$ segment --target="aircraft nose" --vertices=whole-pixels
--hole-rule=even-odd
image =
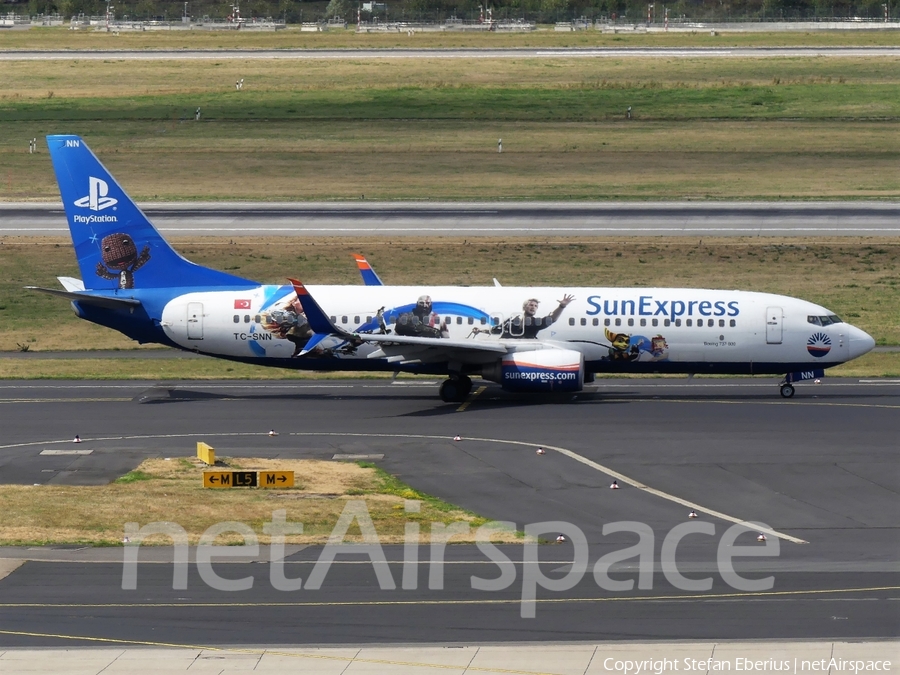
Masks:
[[[849,354],[851,359],[857,358],[867,353],[873,349],[875,345],[875,340],[868,334],[864,331],[852,325],[849,328]]]

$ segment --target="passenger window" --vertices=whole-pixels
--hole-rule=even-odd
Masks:
[[[457,325],[461,325],[463,322],[463,317],[459,316],[457,318]]]
[[[676,327],[680,327],[681,325],[681,319],[675,319],[675,325]],[[688,321],[690,321],[689,319]]]
[[[621,326],[621,320],[620,318],[616,318],[615,321],[615,325],[617,326]]]
[[[730,327],[735,327],[736,325],[736,321],[733,319],[731,319],[730,322]]]
[[[570,326],[574,326],[575,324],[575,319],[570,317],[569,320],[569,324]]]
[[[656,318],[652,319],[652,325],[653,327],[657,327],[658,325],[658,319],[654,319]]]
[[[234,323],[238,323],[240,322],[240,318],[239,315],[234,315],[233,319]]]
[[[492,320],[492,325],[496,326],[500,325],[501,321],[500,317],[494,316],[496,317],[492,317],[491,322]]]
[[[599,324],[599,320],[598,318],[594,318],[592,321],[592,325],[594,326],[598,326]]]
[[[724,319],[720,319],[719,322],[719,327],[724,327],[725,325],[725,321]]]
[[[366,319],[366,323],[371,323],[373,319],[372,318],[371,316],[367,316]]]
[[[344,324],[347,324],[348,322],[348,316],[342,316],[341,322]]]
[[[257,324],[260,324],[261,322],[261,317],[260,315],[256,315],[254,318],[254,322]]]
[[[472,317],[468,317],[468,325],[473,325],[474,323],[474,318]],[[483,319],[482,322],[483,324]]]
[[[712,319],[709,319],[707,322],[707,326],[710,327],[714,327],[715,323],[716,322]]]
[[[609,318],[605,318],[604,321],[604,326],[610,326],[611,322]]]
[[[580,320],[580,324],[583,326],[587,326],[587,322],[586,318],[581,318]]]
[[[692,325],[692,319],[687,319],[685,323],[685,324],[687,327],[691,327]]]
[[[337,319],[336,316],[330,316],[330,321],[333,323],[337,323]]]
[[[481,325],[486,325],[487,321],[486,317],[481,317],[480,321]]]
[[[646,321],[647,320],[643,318],[641,319],[640,320],[640,325],[643,327],[647,325]]]
[[[665,327],[669,327],[671,324],[671,320],[669,319],[665,319],[664,321],[664,325]]]
[[[633,318],[629,318],[627,324],[628,322],[628,326],[634,326],[634,320]]]
[[[250,315],[245,315],[244,318],[244,323],[250,323]]]
[[[354,319],[354,324],[357,324],[357,326],[360,322],[360,318],[359,316],[355,316]]]

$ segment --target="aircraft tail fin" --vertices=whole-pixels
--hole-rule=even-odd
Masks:
[[[195,264],[176,253],[88,147],[84,140],[74,135],[49,135],[47,141],[85,288],[89,290],[184,287],[250,287],[256,282]]]

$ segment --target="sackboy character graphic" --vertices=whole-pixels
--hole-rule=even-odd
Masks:
[[[118,288],[123,289],[130,289],[134,287],[134,278],[133,273],[144,265],[150,258],[150,247],[146,245],[139,255],[132,238],[124,233],[116,233],[104,237],[101,241],[101,250],[103,263],[98,263],[96,273],[99,277],[109,280],[119,278]]]

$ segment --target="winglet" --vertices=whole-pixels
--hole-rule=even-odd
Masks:
[[[301,281],[288,278],[293,286],[307,319],[309,325],[315,333],[327,335],[333,334],[346,335],[347,333],[334,325],[308,291]]]
[[[364,284],[368,286],[380,286],[384,285],[382,281],[363,255],[354,253],[353,256],[357,264],[358,268],[363,280]]]

